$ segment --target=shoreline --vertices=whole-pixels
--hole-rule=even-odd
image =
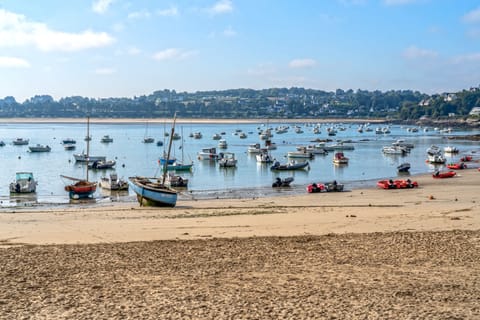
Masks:
[[[4,245],[27,244],[117,243],[122,242],[186,239],[191,240],[218,238],[245,238],[263,236],[282,236],[323,235],[331,233],[361,233],[407,231],[480,230],[480,207],[476,200],[479,191],[478,182],[480,172],[476,169],[465,169],[457,173],[457,177],[446,179],[433,179],[429,174],[409,178],[419,183],[420,187],[413,189],[385,190],[374,187],[354,189],[346,192],[313,194],[283,195],[272,197],[250,197],[181,200],[172,208],[139,207],[137,202],[114,202],[89,205],[80,204],[49,208],[18,208],[11,210],[2,210],[0,217],[0,240]]]
[[[177,123],[182,124],[204,124],[208,123],[221,124],[260,124],[269,122],[276,123],[351,123],[385,123],[389,121],[383,119],[350,119],[346,118],[320,119],[309,118],[295,119],[237,119],[201,118],[195,118],[189,119],[181,118],[177,118]],[[145,124],[145,122],[159,124],[172,123],[172,118],[98,118],[90,117],[90,123],[109,124]],[[37,124],[42,123],[48,124],[49,123],[69,124],[74,123],[84,124],[87,118],[0,118],[0,124],[7,123],[24,123],[26,124],[33,123]]]

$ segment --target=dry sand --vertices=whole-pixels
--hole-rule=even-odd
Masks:
[[[478,203],[480,172],[474,169],[460,171],[458,178],[433,180],[430,176],[417,177],[421,188],[400,190],[363,189],[346,192],[252,199],[182,201],[173,209],[140,208],[134,203],[71,209],[1,211],[0,216],[0,319],[111,319],[382,319],[480,319],[480,209]]]

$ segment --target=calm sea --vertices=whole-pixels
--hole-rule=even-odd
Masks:
[[[190,180],[188,191],[183,193],[183,197],[221,196],[230,193],[261,195],[279,191],[272,191],[271,184],[275,178],[291,176],[295,179],[290,190],[281,192],[303,193],[306,185],[312,182],[323,182],[335,179],[348,187],[371,186],[378,179],[398,176],[396,166],[403,162],[411,162],[411,175],[435,171],[435,167],[425,163],[427,148],[433,144],[443,147],[451,144],[460,149],[460,154],[447,158],[447,162],[455,161],[465,154],[480,153],[479,142],[452,140],[446,138],[451,135],[462,135],[479,133],[479,131],[453,131],[449,133],[442,133],[432,128],[425,132],[421,127],[418,132],[409,132],[406,126],[390,126],[391,134],[375,134],[375,128],[380,125],[371,124],[372,132],[358,133],[358,124],[334,124],[345,128],[332,137],[327,135],[327,128],[333,124],[321,124],[321,134],[313,134],[313,125],[301,124],[287,124],[290,128],[286,134],[274,134],[272,140],[279,147],[271,154],[281,162],[287,162],[286,153],[295,150],[296,146],[309,144],[315,139],[352,140],[356,150],[343,152],[350,158],[349,164],[341,167],[332,164],[333,153],[310,160],[311,167],[310,171],[271,172],[269,166],[256,163],[255,157],[247,153],[248,144],[265,142],[259,139],[258,131],[266,128],[267,124],[193,124],[177,124],[176,131],[182,135],[182,139],[174,142],[171,154],[178,158],[187,161],[194,160],[194,171],[181,174]],[[0,199],[3,206],[19,205],[18,199],[10,197],[8,188],[18,171],[31,171],[39,183],[35,203],[53,204],[68,203],[68,197],[63,187],[70,182],[59,176],[64,175],[81,178],[85,176],[85,166],[74,162],[73,154],[86,150],[86,123],[67,124],[49,123],[28,124],[17,123],[13,124],[0,124],[0,139],[7,144],[0,148]],[[90,155],[103,155],[117,161],[116,170],[119,176],[126,178],[133,175],[160,176],[161,172],[158,161],[164,150],[163,146],[142,143],[144,136],[148,135],[169,145],[164,133],[170,131],[170,124],[100,124],[90,123],[91,136]],[[215,162],[197,160],[197,153],[203,148],[217,146],[218,141],[211,139],[215,133],[224,133],[222,137],[228,141],[228,152],[234,152],[238,161],[238,168],[219,168]],[[383,146],[389,145],[399,138],[415,145],[410,154],[403,156],[384,155],[381,150]],[[48,145],[53,149],[48,153],[30,153],[27,146],[16,146],[11,143],[17,137],[31,140],[29,145],[41,144]],[[75,151],[65,151],[61,143],[64,138],[74,138],[78,143]],[[90,171],[90,180],[97,180],[110,171]],[[132,192],[119,196],[120,201],[134,201]],[[107,144],[99,142],[103,135],[108,135],[115,140]],[[197,131],[202,133],[203,139],[195,139],[188,136]],[[247,134],[247,139],[241,139],[234,133],[241,130]],[[108,197],[107,193],[97,190],[97,198]],[[295,133],[294,125],[300,126],[305,133]],[[283,124],[270,122],[267,126],[274,128]]]

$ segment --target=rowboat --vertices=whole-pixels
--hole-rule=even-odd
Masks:
[[[450,178],[455,176],[456,174],[456,172],[455,171],[451,171],[443,172],[437,171],[431,176],[434,178]]]

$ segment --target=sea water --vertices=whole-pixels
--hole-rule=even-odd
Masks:
[[[217,123],[199,124],[193,123],[177,123],[175,130],[183,138],[172,143],[171,155],[185,162],[194,161],[193,171],[177,173],[190,180],[188,189],[182,192],[182,197],[216,197],[235,194],[256,196],[273,192],[271,185],[276,177],[295,177],[291,188],[280,192],[304,193],[306,185],[313,182],[326,182],[334,179],[350,188],[362,186],[372,186],[376,180],[398,176],[396,167],[403,162],[410,162],[410,175],[431,172],[445,167],[426,163],[426,149],[434,144],[442,148],[450,144],[461,150],[459,154],[447,155],[447,163],[457,161],[463,155],[480,153],[479,142],[462,140],[449,140],[448,136],[478,134],[479,130],[460,131],[456,130],[446,134],[432,128],[411,133],[408,126],[390,125],[390,134],[375,134],[375,128],[386,126],[371,124],[372,132],[358,133],[358,124],[321,124],[320,134],[313,134],[313,124],[295,123]],[[87,175],[85,165],[75,162],[73,154],[86,151],[86,122],[76,123],[0,123],[0,139],[7,144],[0,148],[0,200],[3,206],[13,205],[12,198],[9,193],[9,186],[18,171],[31,171],[38,182],[37,192],[34,199],[34,203],[69,203],[68,196],[63,187],[72,182],[59,175],[83,178]],[[132,176],[160,177],[163,173],[158,161],[167,148],[169,140],[165,133],[171,131],[171,123],[90,123],[90,155],[101,155],[116,161],[115,171],[125,179]],[[265,141],[260,139],[259,131],[272,127],[273,136],[271,140],[277,144],[277,149],[271,151],[272,156],[282,163],[288,162],[286,155],[288,151],[295,151],[297,146],[313,144],[315,139],[351,140],[356,149],[342,152],[350,159],[348,165],[339,166],[332,163],[333,151],[326,155],[316,155],[314,159],[309,160],[310,170],[272,172],[269,164],[258,164],[254,155],[247,153],[248,146],[253,143],[264,145]],[[226,151],[235,153],[238,163],[237,168],[220,168],[215,161],[198,161],[196,153],[207,147],[216,147],[218,152]],[[409,154],[403,156],[382,154],[382,147],[390,145],[399,138],[415,145]],[[43,144],[51,146],[51,153],[30,153],[27,146],[16,146],[11,143],[16,138],[30,139],[29,145]],[[229,147],[223,151],[217,148],[218,141],[211,138],[216,133],[221,133]],[[66,151],[61,143],[64,138],[76,139],[76,150]],[[89,170],[89,180],[95,181],[112,172]],[[335,136],[327,136],[327,129],[331,126],[344,129]],[[273,128],[281,125],[289,125],[288,133],[276,134]],[[133,201],[135,195],[131,192],[121,194],[120,200]],[[111,143],[101,143],[100,139],[107,134],[115,140]],[[146,135],[155,137],[155,143],[147,144],[142,142]],[[194,132],[202,132],[203,138],[195,139],[189,135]],[[108,196],[99,188],[96,194],[97,199]],[[295,133],[294,126],[300,126],[305,133]],[[240,130],[248,135],[244,140],[239,137]],[[162,141],[164,146],[157,146],[156,141]]]

